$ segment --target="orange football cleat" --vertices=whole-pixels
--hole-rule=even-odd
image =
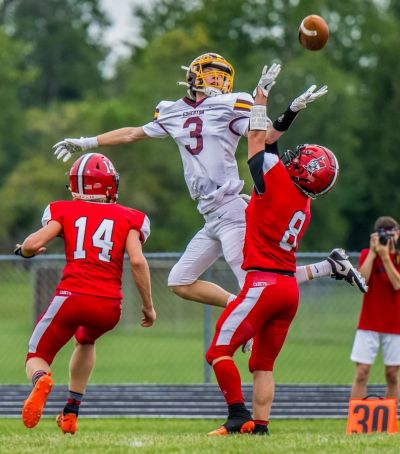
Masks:
[[[254,429],[255,425],[254,421],[253,420],[249,420],[240,425],[235,427],[233,426],[228,428],[224,425],[223,425],[217,429],[208,433],[208,436],[224,436],[229,435],[235,433],[245,434],[246,433],[252,433]]]
[[[42,413],[48,397],[52,389],[53,385],[53,381],[50,373],[44,375],[39,378],[27,399],[25,400],[22,411],[22,418],[24,425],[28,428],[32,428],[36,426],[41,419]]]
[[[58,425],[64,434],[69,433],[74,435],[77,430],[77,416],[75,413],[71,413],[63,414],[63,412],[61,412],[56,418],[57,425]]]

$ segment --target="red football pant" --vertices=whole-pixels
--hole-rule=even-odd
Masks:
[[[50,365],[58,351],[75,335],[76,340],[82,344],[93,344],[101,335],[115,327],[121,317],[121,300],[81,294],[75,294],[64,291],[59,291],[55,295],[49,306],[39,319],[29,342],[29,351],[27,355],[27,360],[33,357],[39,357],[45,360]]]
[[[249,362],[249,370],[252,372],[256,370],[272,371],[277,357],[284,343],[291,323],[297,311],[299,296],[298,286],[295,278],[275,273],[254,271],[247,274],[244,286],[237,298],[226,307],[217,322],[215,335],[206,356],[206,360],[211,364],[213,360],[222,356],[232,356],[239,347],[253,336],[254,340],[252,352]]]

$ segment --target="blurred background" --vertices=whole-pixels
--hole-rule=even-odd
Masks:
[[[335,151],[342,171],[335,191],[314,203],[313,221],[300,246],[303,252],[328,251],[339,245],[355,253],[367,245],[374,220],[382,214],[399,218],[398,164],[400,92],[400,2],[393,0],[354,0],[347,2],[308,0],[153,0],[144,6],[132,0],[0,0],[0,254],[9,254],[14,244],[39,227],[42,213],[49,201],[70,197],[65,187],[70,163],[60,163],[52,154],[51,146],[65,137],[91,136],[124,126],[140,126],[150,121],[159,100],[181,98],[186,92],[175,83],[185,78],[180,66],[189,64],[196,56],[210,50],[222,54],[236,67],[235,91],[252,92],[264,63],[281,62],[283,69],[269,99],[269,114],[274,120],[292,100],[312,84],[329,86],[329,94],[305,110],[281,141],[281,151],[301,143],[320,143]],[[100,355],[93,382],[146,381],[143,362],[126,370],[117,353],[148,358],[149,382],[203,381],[203,331],[204,307],[172,297],[166,287],[166,276],[176,259],[172,255],[159,271],[159,258],[152,262],[160,321],[154,328],[155,343],[138,326],[134,295],[128,287],[123,322],[116,332],[99,341],[99,348],[114,345],[116,350]],[[152,233],[144,249],[148,253],[179,253],[203,223],[185,186],[179,152],[171,138],[102,151],[110,157],[121,174],[120,202],[146,212],[152,221]],[[355,289],[328,280],[303,288],[303,308],[293,328],[294,337],[282,352],[300,360],[299,369],[311,372],[306,376],[278,376],[278,381],[351,383],[353,369],[348,359],[361,298]],[[33,264],[4,258],[0,265],[1,360],[10,357],[16,362],[0,371],[0,383],[24,382],[23,360],[32,325],[37,286],[53,290],[55,285],[48,272],[36,273],[33,268],[49,265],[36,259]],[[299,24],[307,14],[323,15],[330,28],[330,38],[324,50],[311,53],[300,46],[297,37]],[[172,371],[181,348],[192,343],[196,345],[188,350],[190,376],[186,378],[154,376],[155,370]],[[310,345],[327,347],[316,351],[316,359],[328,355],[322,367],[326,376],[313,375],[311,365],[301,364],[302,353],[297,350],[308,332],[303,352],[308,353]],[[236,156],[248,192],[252,189],[246,163],[246,143],[243,139]],[[332,352],[341,343],[344,375],[331,377],[338,369]],[[150,358],[157,349],[164,361],[155,367]],[[62,241],[54,241],[48,252],[62,253]],[[61,357],[63,373],[56,379],[66,382],[66,357]],[[226,271],[224,284],[233,286],[234,278]],[[103,370],[113,370],[114,376],[99,374]],[[320,320],[336,321],[328,327]],[[175,348],[165,342],[172,338]]]

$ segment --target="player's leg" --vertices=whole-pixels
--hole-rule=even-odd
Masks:
[[[367,386],[369,374],[371,366],[370,364],[356,363],[355,375],[354,378],[351,390],[351,394],[350,397],[354,399],[361,399],[366,397],[368,393],[367,392]]]
[[[351,398],[363,398],[367,396],[367,386],[370,369],[375,360],[379,346],[379,333],[371,331],[361,330],[357,330],[355,337],[351,354],[351,360],[356,363],[355,375],[352,386],[351,393]]]
[[[249,368],[253,375],[253,418],[255,422],[255,426],[254,433],[262,435],[268,434],[268,427],[271,408],[274,397],[274,392],[275,388],[273,376],[273,370],[275,362],[283,346],[291,323],[297,311],[299,295],[296,281],[292,278],[287,278],[285,282],[282,278],[278,278],[281,282],[265,292],[264,304],[265,308],[262,315],[266,321],[255,335],[253,348],[249,363]]]
[[[22,418],[26,427],[31,428],[35,427],[40,420],[45,404],[53,386],[53,381],[51,375],[50,366],[56,354],[68,341],[73,335],[75,328],[65,321],[69,319],[69,307],[68,296],[56,295],[44,313],[38,321],[29,342],[29,349],[26,361],[26,370],[28,378],[32,380],[33,388],[30,394],[24,403],[22,413]]]
[[[398,380],[400,361],[400,335],[396,334],[381,334],[382,346],[382,351],[385,368],[385,375],[387,387],[385,397],[399,399],[399,378]]]
[[[69,367],[70,378],[69,383],[69,387],[79,393],[84,394],[90,377],[95,365],[96,357],[95,344],[82,344],[76,341],[74,350],[71,356]]]
[[[245,320],[247,315],[255,305],[259,296],[263,290],[262,288],[257,289],[256,294],[249,296],[247,287],[245,286],[237,298],[226,307],[217,322],[214,336],[206,356],[207,361],[213,368],[217,381],[228,407],[228,418],[221,427],[209,433],[209,435],[227,435],[231,433],[247,432],[252,430],[254,426],[249,410],[246,408],[241,386],[241,380],[239,372],[234,362],[232,357],[234,353],[244,342],[252,337],[255,331],[253,326]]]
[[[246,277],[245,285],[236,299],[227,306],[217,323],[214,337],[206,356],[207,361],[212,364],[218,383],[228,405],[229,415],[227,420],[222,427],[210,434],[219,435],[241,431],[244,423],[249,428],[246,423],[250,421],[248,411],[245,406],[241,390],[240,376],[234,363],[232,357],[237,348],[260,331],[266,322],[285,309],[285,304],[290,308],[293,317],[296,311],[298,300],[298,289],[295,279],[270,273],[249,272]],[[269,351],[274,349],[274,345],[263,344],[260,349]],[[253,352],[252,356],[255,367],[261,364],[258,360],[254,362],[254,358],[258,358]],[[289,303],[285,303],[289,295]]]
[[[95,349],[95,344],[81,344],[76,341],[74,350],[71,356],[69,367],[70,376],[69,381],[67,401],[62,412],[57,416],[56,421],[63,433],[67,433],[74,434],[77,430],[77,420],[81,403],[85,393],[87,384],[94,367],[96,358]]]
[[[253,418],[255,423],[255,427],[253,433],[259,435],[265,435],[269,434],[268,427],[271,407],[274,399],[275,385],[272,371],[257,370],[253,372]]]
[[[202,303],[221,307],[225,307],[230,294],[214,283],[197,279],[221,256],[222,252],[220,243],[217,239],[211,238],[204,226],[194,237],[190,242],[179,261],[175,264],[170,273],[168,279],[168,285],[171,290],[181,298]]]
[[[399,383],[398,378],[399,370],[399,366],[385,366],[385,375],[387,386],[385,395],[387,398],[391,398],[398,399],[399,397]]]
[[[77,430],[77,421],[79,414],[80,406],[84,397],[88,381],[95,365],[96,358],[95,345],[96,340],[106,332],[114,328],[120,319],[121,311],[121,304],[120,300],[109,299],[92,296],[80,296],[79,300],[84,309],[81,314],[81,320],[82,324],[75,333],[76,342],[75,347],[70,360],[69,369],[69,375],[70,373],[67,401],[62,412],[57,417],[56,421],[63,433],[67,433],[74,434]]]

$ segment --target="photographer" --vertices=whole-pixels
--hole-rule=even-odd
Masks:
[[[374,361],[378,351],[379,345],[381,345],[385,369],[386,387],[386,397],[398,399],[399,390],[398,375],[400,364],[400,254],[396,247],[399,236],[399,225],[395,219],[387,216],[382,216],[375,221],[375,232],[370,235],[370,248],[362,250],[359,259],[359,270],[370,287],[364,297],[357,330],[350,359],[356,363],[356,372],[351,393],[351,398],[364,398],[367,394],[367,385],[370,368]]]

